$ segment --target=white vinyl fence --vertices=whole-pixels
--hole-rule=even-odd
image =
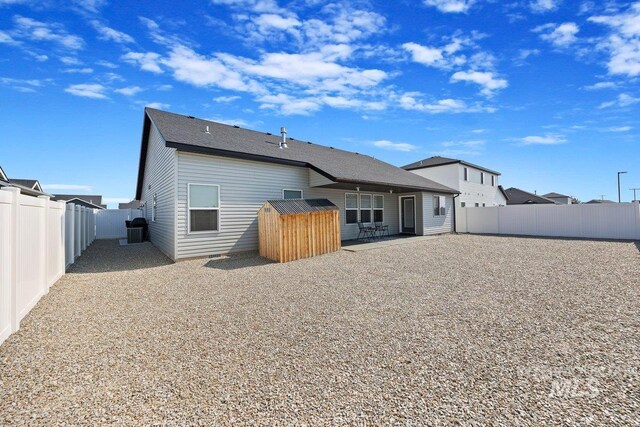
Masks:
[[[526,235],[533,236],[608,239],[640,240],[640,203],[633,203],[582,204],[568,205],[517,205],[494,207],[473,207],[457,208],[456,223],[457,232],[484,234]]]
[[[50,200],[48,196],[34,197],[21,194],[19,189],[8,187],[0,190],[0,344],[11,334],[19,329],[20,322],[57,280],[65,274],[65,267],[75,260],[76,242],[85,247],[93,241],[95,235],[91,228],[94,223],[93,210]]]
[[[98,239],[107,239],[126,238],[126,230],[125,221],[142,216],[141,210],[137,209],[108,209],[97,211],[95,219],[96,237]]]

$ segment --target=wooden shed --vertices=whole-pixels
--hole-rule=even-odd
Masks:
[[[278,262],[286,262],[298,259],[311,257],[331,252],[338,251],[341,247],[340,224],[339,208],[327,199],[290,199],[288,200],[268,200],[260,209],[258,213],[259,229],[259,251],[260,255]]]

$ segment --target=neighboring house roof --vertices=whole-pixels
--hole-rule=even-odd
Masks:
[[[512,187],[505,190],[505,192],[507,195],[507,205],[518,204],[557,204],[557,202],[551,199],[528,192],[517,188]]]
[[[168,146],[183,151],[308,167],[336,183],[332,188],[353,188],[357,185],[381,186],[398,191],[414,190],[458,194],[456,190],[450,188],[369,156],[303,141],[287,138],[288,149],[279,149],[280,136],[246,129],[145,107],[145,113],[136,199],[141,197],[149,132],[151,121],[156,126]],[[204,132],[208,125],[209,133]]]
[[[275,200],[268,200],[268,202],[278,213],[283,214],[302,213],[319,211],[338,210],[337,206],[327,199],[290,199],[288,200],[279,199]]]
[[[481,170],[493,174],[497,175],[501,175],[499,172],[488,169],[484,167],[467,162],[462,160],[438,156],[434,156],[426,159],[424,159],[401,167],[406,170],[412,170],[433,167],[459,163],[463,165]]]
[[[98,205],[88,202],[88,201],[77,198],[72,198],[74,199],[65,200],[64,199],[65,203],[69,204],[74,203],[72,204],[84,206],[89,208],[98,209],[106,209],[106,205]]]
[[[53,195],[53,200],[62,200],[67,203],[84,204],[82,202],[86,203],[86,206],[101,209],[106,209],[106,205],[102,204],[102,195],[78,195],[58,194]]]
[[[118,208],[119,209],[136,209],[140,208],[141,204],[142,203],[138,200],[132,200],[132,201],[125,203],[119,203]]]
[[[21,189],[21,194],[24,194],[37,197],[38,196],[50,195],[43,192],[37,180],[29,180],[9,179],[0,166],[0,187],[12,187]],[[28,185],[30,181],[38,184],[37,186],[33,185]]]
[[[23,186],[42,192],[42,188],[38,180],[28,179],[19,179],[11,178],[9,181],[13,183],[16,183]]]
[[[498,185],[498,188],[499,190],[503,195],[508,202],[509,198],[509,197],[502,185]]]
[[[553,192],[550,193],[542,195],[544,196],[542,197],[551,198],[570,198],[570,196],[565,195]]]
[[[7,182],[8,180],[7,176],[1,166],[0,167],[0,181],[4,181]]]
[[[615,202],[610,200],[604,199],[593,199],[584,203],[586,204],[596,204],[611,203],[615,203]]]

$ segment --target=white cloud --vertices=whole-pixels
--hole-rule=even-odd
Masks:
[[[609,127],[607,130],[610,132],[617,132],[615,133],[622,132],[627,132],[633,129],[631,126],[621,126],[617,127]]]
[[[66,65],[79,65],[82,63],[78,58],[66,56],[62,56],[64,57],[60,57],[59,60]]]
[[[18,38],[23,38],[35,41],[48,41],[56,43],[65,48],[72,50],[78,50],[84,48],[84,41],[79,36],[68,34],[60,24],[50,24],[42,22],[26,17],[17,15],[13,19],[16,27],[11,36]]]
[[[636,2],[630,6],[626,12],[613,15],[601,16],[594,16],[588,19],[591,22],[607,25],[612,31],[605,40],[599,44],[600,49],[607,51],[609,58],[607,65],[610,74],[620,74],[632,77],[640,75],[640,2]]]
[[[71,73],[84,74],[88,74],[93,73],[94,70],[93,69],[88,67],[83,67],[85,68],[68,68],[63,70],[64,73]]]
[[[444,58],[443,53],[443,49],[426,46],[421,45],[413,42],[403,43],[402,47],[407,51],[411,53],[413,61],[424,65],[431,66],[438,66],[438,64],[441,64]]]
[[[475,134],[480,134],[485,133],[488,131],[485,129],[475,129],[471,131],[471,132]]]
[[[166,103],[156,102],[141,102],[147,107],[157,109],[166,109],[170,108],[170,104]]]
[[[625,107],[640,103],[640,98],[637,98],[626,93],[623,93],[618,95],[618,96],[615,100],[602,103],[599,107],[601,109],[607,108],[615,106],[620,107]]]
[[[0,31],[0,43],[4,44],[13,45],[17,45],[20,43],[19,42],[12,38],[8,33],[4,31]]]
[[[254,12],[263,13],[279,13],[283,10],[279,8],[276,1],[272,0],[212,0],[211,2],[214,4],[221,5],[232,6],[236,9],[241,8],[247,9]]]
[[[96,99],[104,99],[108,98],[104,93],[107,88],[100,84],[76,84],[70,86],[65,89],[65,91],[76,96],[85,97]]]
[[[276,95],[266,95],[259,98],[261,103],[260,108],[265,109],[275,109],[280,111],[284,115],[308,115],[321,109],[322,104],[315,98],[306,98],[302,99],[293,97],[281,93]]]
[[[394,151],[409,152],[414,151],[420,147],[407,143],[400,143],[394,142],[387,140],[378,140],[371,143],[376,147]]]
[[[141,87],[137,86],[132,86],[128,87],[125,87],[113,90],[115,91],[113,92],[119,93],[126,96],[131,96],[135,95],[143,90]]]
[[[88,185],[72,184],[43,184],[42,187],[45,190],[49,191],[53,190],[64,191],[84,191],[88,192],[92,191],[92,187]]]
[[[478,0],[424,0],[425,5],[437,8],[440,12],[447,13],[466,13]]]
[[[539,33],[541,38],[553,44],[554,46],[562,48],[570,45],[577,41],[576,35],[579,31],[578,25],[572,22],[567,22],[558,25],[553,23],[551,23],[539,26],[533,29],[534,32]]]
[[[130,43],[134,43],[135,41],[131,36],[123,32],[116,30],[105,25],[98,20],[94,20],[90,23],[99,34],[99,38],[103,40],[109,41],[113,41],[117,43],[125,44]]]
[[[482,88],[481,93],[486,96],[493,96],[496,90],[504,89],[509,85],[506,79],[497,78],[493,72],[467,71],[460,71],[453,74],[451,78],[451,82],[460,82],[458,81],[471,82],[480,85]]]
[[[432,114],[447,113],[481,112],[494,112],[495,109],[478,105],[472,106],[467,105],[464,101],[449,98],[439,100],[434,102],[426,103],[417,98],[422,94],[415,92],[409,92],[400,96],[398,101],[400,107],[404,109],[424,112]]]
[[[583,89],[593,91],[596,90],[609,89],[616,88],[617,84],[613,82],[609,81],[604,81],[606,82],[598,82],[592,85],[586,86]]]
[[[37,89],[45,85],[45,81],[41,80],[33,79],[19,79],[3,77],[0,77],[0,85],[6,86],[11,88],[17,91],[27,93],[32,93],[37,92]]]
[[[278,30],[287,30],[301,25],[301,22],[297,18],[291,17],[285,17],[275,14],[262,14],[257,17],[254,22],[262,31],[267,32],[273,29]]]
[[[72,0],[71,2],[81,9],[89,12],[96,13],[98,12],[100,8],[104,6],[107,2],[107,0]]]
[[[555,145],[562,144],[567,142],[566,138],[560,135],[548,134],[541,136],[528,136],[521,138],[516,138],[513,140],[520,142],[521,145]]]
[[[158,53],[152,52],[148,52],[144,53],[140,52],[129,52],[122,56],[123,60],[131,64],[137,65],[143,70],[159,74],[164,72],[163,71],[159,64],[159,61],[161,57]]]
[[[558,6],[561,0],[534,0],[530,2],[530,6],[531,10],[537,13],[541,13],[550,11],[555,10]]]
[[[230,103],[241,98],[240,96],[220,96],[212,98],[214,99],[212,100],[219,103]]]

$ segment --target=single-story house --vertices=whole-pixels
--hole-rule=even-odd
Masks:
[[[558,202],[548,198],[513,187],[504,190],[507,196],[507,205],[537,204],[558,204]]]
[[[0,188],[5,187],[12,187],[19,188],[22,194],[23,194],[35,197],[44,196],[51,196],[43,192],[41,186],[37,180],[9,179],[3,169],[0,166]]]
[[[53,194],[53,200],[58,201],[64,201],[68,204],[71,203],[89,208],[102,210],[108,207],[102,203],[102,195],[79,195],[57,194]]]
[[[554,201],[559,204],[572,204],[573,197],[554,192],[550,193],[544,194],[543,197],[550,199]]]
[[[453,200],[458,191],[369,156],[287,137],[286,129],[281,128],[281,135],[255,131],[146,107],[144,114],[136,199],[142,202],[144,214],[149,224],[150,241],[173,260],[258,249],[258,211],[266,200],[298,198],[325,198],[338,206],[340,211],[342,240],[353,239],[358,235],[359,223],[381,222],[389,226],[391,234],[405,233],[419,235],[446,233],[453,230]]]
[[[38,180],[32,179],[18,179],[12,178],[11,177],[10,182],[29,188],[36,191],[43,192],[43,190]]]
[[[600,204],[615,203],[614,201],[606,199],[593,199],[584,203],[587,204]]]

